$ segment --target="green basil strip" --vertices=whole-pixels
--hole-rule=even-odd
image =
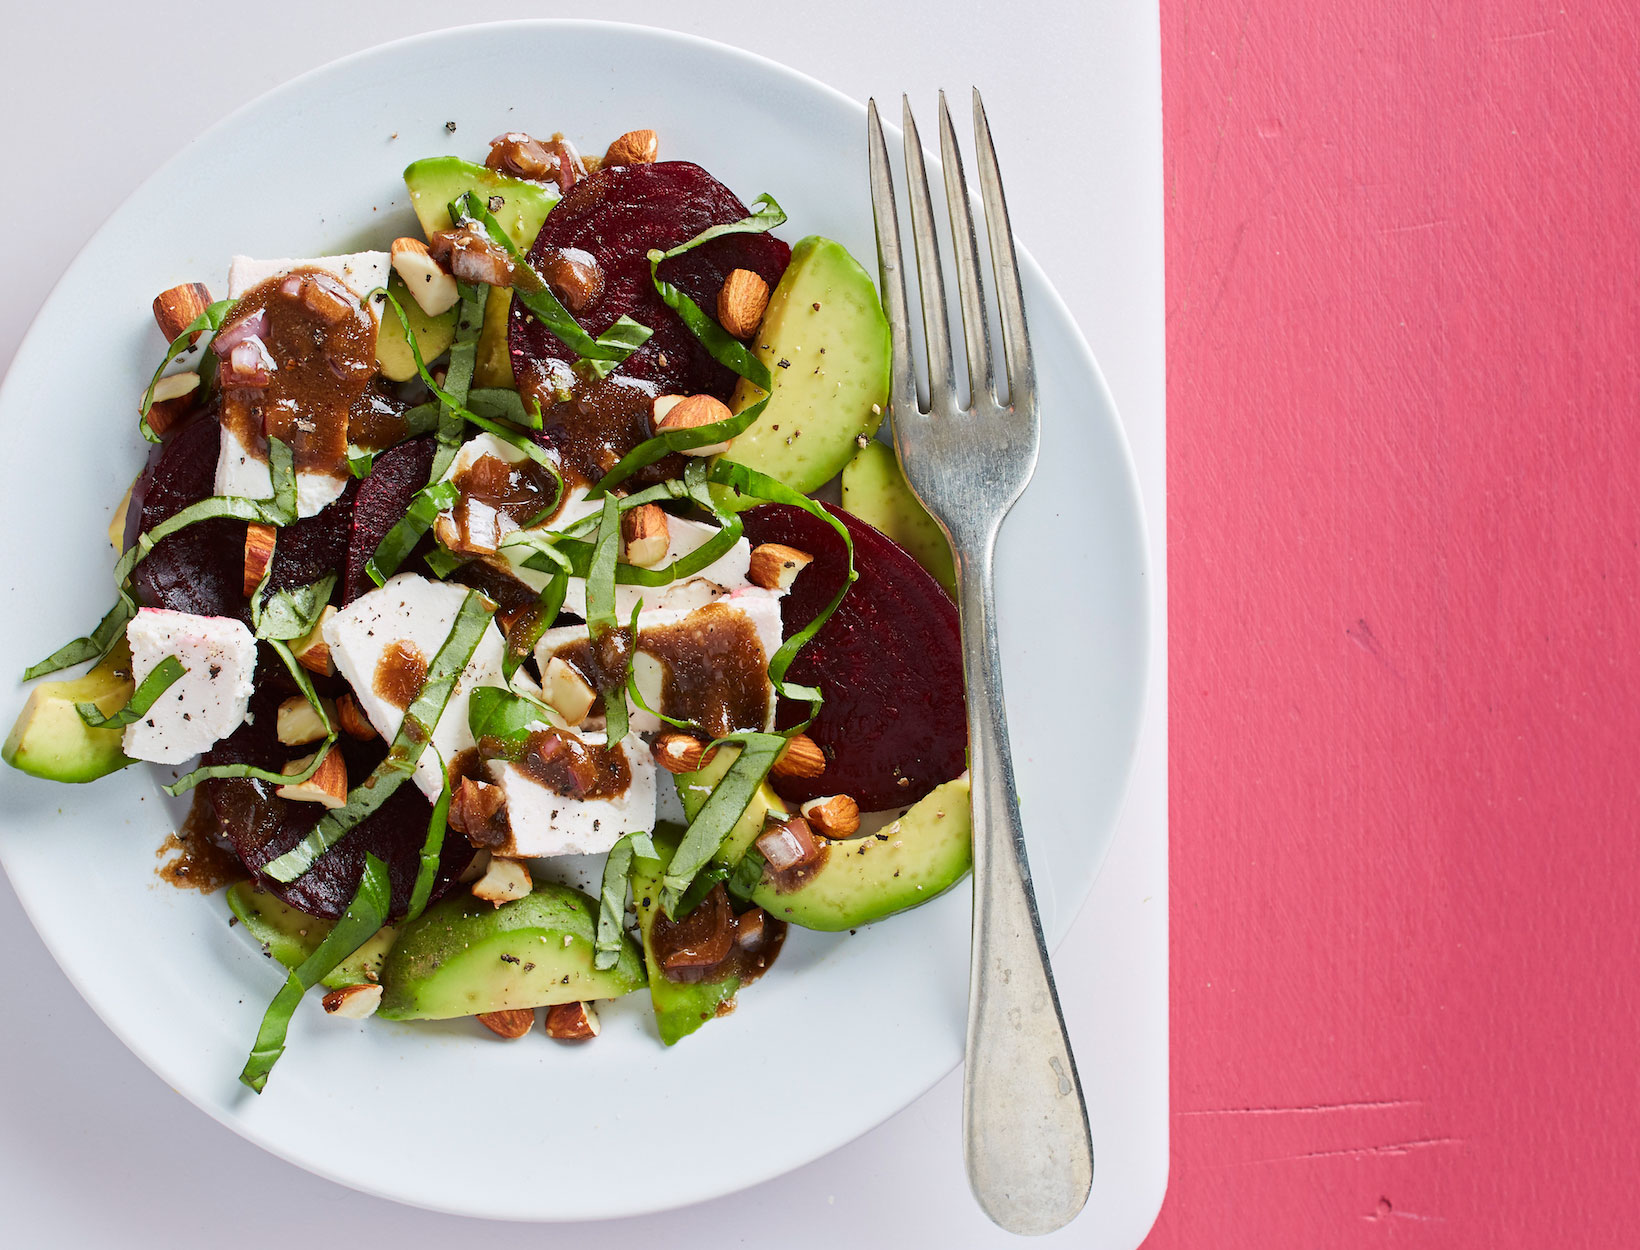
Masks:
[[[507,254],[514,268],[513,296],[550,332],[586,362],[596,376],[602,377],[648,340],[652,331],[624,315],[595,338],[578,323],[493,217],[482,200],[470,191],[450,206],[452,221],[470,220],[483,228],[493,242]]]
[[[272,771],[248,764],[229,764],[204,766],[184,775],[171,784],[162,787],[167,794],[176,797],[211,779],[234,778],[249,778],[276,785],[299,784],[308,780],[316,773],[335,744],[336,738],[333,730],[331,736],[326,738],[308,766],[294,774]]]
[[[586,577],[586,617],[589,637],[595,650],[601,638],[622,627],[616,612],[615,597],[616,565],[620,542],[620,523],[618,501],[606,495],[592,558]],[[624,672],[618,682],[611,678],[608,686],[599,692],[604,696],[606,724],[606,741],[612,745],[627,736],[628,711],[624,696],[626,681]]]
[[[304,638],[313,631],[329,602],[337,580],[337,574],[333,572],[313,583],[299,587],[277,590],[263,602],[263,595],[259,592],[253,595],[251,605],[254,632],[259,639],[285,641]]]
[[[110,652],[115,644],[124,634],[127,626],[138,610],[135,600],[123,588],[116,603],[90,634],[69,642],[46,658],[30,666],[24,671],[23,680],[29,681],[93,659],[100,660]]]
[[[327,812],[313,830],[295,847],[264,866],[263,873],[285,884],[303,875],[321,855],[385,802],[400,784],[410,777],[454,688],[455,681],[465,669],[492,617],[484,599],[476,592],[468,592],[447,637],[430,666],[423,688],[407,711],[385,759],[365,781],[352,790],[344,807]]]
[[[162,694],[188,671],[175,656],[164,657],[135,689],[126,705],[112,714],[104,715],[94,702],[82,702],[75,705],[79,717],[89,728],[123,728],[143,717]]]
[[[562,482],[558,465],[545,449],[528,437],[527,433],[481,415],[467,407],[452,394],[435,381],[426,367],[413,333],[406,328],[405,335],[422,382],[434,393],[441,405],[465,421],[491,433],[514,446],[532,460],[550,470],[559,478],[561,496]],[[384,288],[379,288],[371,295],[380,294],[399,312],[401,325],[408,326],[401,306],[395,297]]]
[[[715,745],[738,743],[742,748],[688,828],[663,877],[662,905],[670,916],[699,871],[707,865],[741,817],[787,743],[787,737],[777,733],[747,732],[721,738]]]
[[[382,539],[366,566],[366,572],[378,586],[383,585],[399,568],[433,524],[440,513],[454,507],[461,495],[454,482],[442,481],[423,488],[413,498],[404,516],[397,521]]]
[[[360,884],[347,910],[311,955],[293,970],[270,1004],[239,1080],[260,1094],[270,1072],[284,1052],[289,1023],[304,994],[382,928],[391,904],[391,883],[385,863],[373,854],[367,854]]]
[[[799,732],[811,724],[821,705],[821,692],[816,688],[786,681],[785,676],[796,656],[820,630],[835,611],[857,577],[852,540],[846,526],[820,504],[767,475],[731,461],[720,461],[711,468],[710,480],[742,495],[801,508],[829,524],[843,539],[848,554],[848,575],[827,606],[802,629],[785,640],[770,661],[768,671],[771,682],[780,696],[810,703],[809,716],[802,724],[787,730],[787,734]]]
[[[567,589],[567,575],[561,567],[554,570],[547,583],[541,590],[534,608],[508,631],[503,657],[503,677],[510,682],[523,661],[529,658],[543,635],[552,625],[561,610]]]
[[[218,330],[237,301],[225,300],[212,303],[169,343],[165,357],[153,375],[139,407],[139,427],[144,438],[151,443],[159,443],[162,439],[150,426],[148,418],[153,402],[153,395],[166,370],[173,362],[192,348],[191,340],[196,333],[208,331],[213,334]],[[214,357],[208,351],[202,357],[199,371],[201,388],[208,386],[214,374]]]
[[[652,860],[658,858],[652,839],[647,833],[635,832],[623,836],[608,853],[601,882],[600,903],[595,940],[594,967],[601,970],[613,967],[618,961],[623,942],[630,873],[634,854]]]
[[[447,580],[452,573],[470,562],[470,557],[458,555],[441,546],[437,546],[424,557],[425,564],[434,577],[440,580]]]
[[[477,345],[484,321],[488,288],[480,284],[463,282],[458,284],[461,299],[455,336],[451,346],[441,398],[441,412],[437,427],[437,448],[428,481],[437,483],[444,475],[463,441],[464,420],[460,413],[468,398],[476,363]],[[446,394],[453,403],[443,403]]]
[[[746,217],[739,220],[710,227],[681,244],[662,254],[662,259],[670,259],[686,253],[703,244],[726,235],[749,233],[765,233],[786,223],[787,215],[771,195],[765,192],[759,195],[753,202],[753,212]]]
[[[447,821],[451,798],[451,786],[447,776],[441,792],[432,812],[419,859],[419,865],[405,921],[413,920],[425,910],[437,873],[447,829]]]
[[[521,748],[531,732],[542,726],[559,723],[551,709],[545,704],[529,696],[496,686],[479,686],[472,691],[469,700],[469,728],[475,740],[492,739],[513,748]]]
[[[765,865],[764,857],[752,846],[737,863],[726,881],[726,889],[732,896],[744,900],[749,900],[761,882]]]
[[[669,918],[680,920],[691,914],[713,887],[721,882],[725,882],[731,875],[731,869],[713,863],[702,870],[679,899],[675,908],[675,914]]]

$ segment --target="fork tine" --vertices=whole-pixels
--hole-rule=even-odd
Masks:
[[[932,413],[951,412],[956,407],[952,381],[952,358],[945,292],[938,240],[921,145],[908,97],[904,97],[904,147],[912,228],[916,254],[929,370],[929,408]]]
[[[1025,319],[1024,304],[1013,237],[994,146],[980,94],[976,87],[973,94],[978,173],[987,222],[1001,314],[1003,345],[1010,392],[1009,404],[1018,409],[1034,398],[1034,368]]]
[[[994,377],[988,318],[985,311],[983,280],[980,275],[978,246],[961,154],[943,89],[940,93],[940,139],[947,200],[952,230],[969,373],[971,405],[977,407],[980,397],[994,395]]]
[[[879,260],[881,293],[890,327],[892,348],[891,405],[896,419],[919,412],[914,367],[908,334],[909,318],[898,217],[890,164],[876,104],[873,98],[868,105],[868,139],[870,178]]]

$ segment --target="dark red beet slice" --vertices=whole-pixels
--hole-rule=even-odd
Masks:
[[[286,886],[258,875],[259,883],[287,904],[312,915],[333,919],[341,915],[358,887],[366,853],[374,853],[386,863],[392,884],[392,915],[401,916],[407,908],[432,807],[413,783],[407,781],[372,815],[316,861],[311,871]],[[313,803],[279,800],[270,785],[247,779],[218,779],[201,784],[200,797],[216,815],[219,834],[252,873],[295,845],[319,820],[325,809]],[[279,745],[276,734],[277,706],[286,693],[277,680],[260,681],[251,705],[254,718],[205,756],[205,764],[248,763],[272,770],[308,749]],[[431,898],[436,899],[447,893],[475,853],[464,837],[448,832]],[[380,740],[363,743],[344,737],[338,745],[346,760],[351,784],[362,781],[386,753]]]
[[[660,300],[651,282],[647,251],[670,249],[714,225],[736,221],[748,215],[747,207],[726,187],[700,167],[686,161],[604,168],[581,181],[554,207],[530,252],[536,262],[547,248],[578,248],[593,255],[603,272],[604,290],[576,319],[596,336],[625,313],[654,331],[652,338],[622,364],[615,374],[653,382],[661,393],[708,393],[727,400],[736,381],[733,373],[712,359],[679,318]],[[661,276],[677,285],[712,316],[723,279],[735,268],[751,269],[774,287],[790,260],[790,246],[772,236],[740,234],[716,239],[661,266]],[[577,356],[514,301],[508,333],[514,360],[550,358],[573,362]]]
[[[389,530],[404,516],[415,494],[427,486],[436,448],[436,439],[430,434],[394,446],[376,456],[370,473],[359,483],[353,502],[350,533],[348,537],[343,602],[350,602],[376,586],[366,571],[366,565]]]
[[[138,565],[132,579],[139,598],[145,605],[200,614],[236,617],[249,622],[248,602],[243,593],[244,523],[227,520],[199,522],[164,540]],[[140,528],[146,532],[189,505],[213,494],[220,428],[210,416],[201,416],[175,433],[155,451],[133,494]],[[341,571],[345,558],[356,483],[350,483],[341,498],[317,515],[280,530],[270,585],[276,589],[308,584],[333,571]]]
[[[817,779],[772,778],[774,788],[793,803],[838,793],[851,795],[865,811],[904,807],[964,771],[967,740],[958,617],[951,599],[908,553],[873,527],[836,508],[827,509],[845,523],[853,540],[858,578],[831,619],[797,657],[787,676],[792,681],[820,686],[826,699],[817,720],[807,731],[824,750],[829,766]],[[781,543],[812,554],[815,560],[797,579],[781,607],[787,637],[806,625],[824,608],[846,577],[847,553],[839,534],[823,521],[796,507],[768,504],[744,513],[746,538],[753,544]],[[782,700],[776,722],[785,728],[802,720],[807,706]]]

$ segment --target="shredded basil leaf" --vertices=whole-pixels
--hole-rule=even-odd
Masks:
[[[424,562],[434,577],[440,580],[446,580],[452,573],[470,562],[470,557],[458,555],[442,546],[437,546],[424,557]]]
[[[153,375],[139,407],[139,427],[144,438],[151,443],[159,443],[162,439],[150,426],[148,418],[153,402],[153,395],[167,368],[177,359],[193,348],[191,340],[196,333],[208,331],[213,334],[218,330],[237,301],[225,300],[212,303],[169,343],[165,357]],[[214,373],[214,357],[209,353],[204,353],[198,370],[201,388],[208,386]]]
[[[541,591],[533,609],[513,624],[507,635],[503,656],[503,677],[510,682],[521,663],[530,657],[542,636],[551,625],[561,610],[567,587],[567,575],[562,568],[556,568]]]
[[[713,746],[738,743],[742,749],[716,786],[688,828],[663,877],[662,906],[670,917],[697,874],[707,865],[740,818],[789,740],[781,733],[745,732],[721,737]]]
[[[529,696],[495,686],[480,686],[473,690],[469,698],[469,728],[475,740],[492,739],[514,749],[522,747],[530,732],[541,726],[559,723],[555,713],[545,704]]]
[[[624,314],[596,339],[580,326],[524,255],[506,234],[478,196],[470,191],[450,206],[452,221],[471,221],[481,226],[495,244],[506,252],[514,268],[513,296],[550,332],[580,357],[586,368],[597,377],[604,377],[651,336],[652,331]]]
[[[352,790],[344,807],[327,812],[299,844],[263,867],[263,873],[286,884],[304,874],[321,855],[378,808],[412,774],[453,691],[456,680],[465,669],[491,619],[485,599],[476,592],[468,592],[448,634],[428,670],[424,686],[407,711],[385,759],[363,783]]]
[[[595,652],[602,640],[621,627],[615,604],[615,583],[617,559],[620,542],[620,524],[618,501],[606,495],[590,565],[586,577],[586,617],[589,637]],[[607,742],[613,745],[626,737],[628,726],[628,711],[625,699],[626,678],[624,671],[618,681],[606,674],[607,686],[600,691],[604,698]]]
[[[122,588],[116,603],[90,634],[69,642],[46,658],[30,666],[24,671],[23,680],[28,681],[78,664],[87,660],[101,660],[110,652],[138,611],[136,601]]]
[[[641,831],[624,835],[608,853],[602,878],[594,954],[594,967],[601,970],[612,967],[617,963],[622,949],[630,874],[634,855],[654,861],[658,856],[650,835]]]
[[[761,882],[766,861],[759,851],[753,847],[748,849],[742,858],[736,863],[725,884],[728,892],[733,896],[744,900],[750,899]]]
[[[451,785],[447,775],[440,795],[433,808],[419,858],[419,866],[405,920],[414,920],[425,910],[436,877],[447,829],[448,813],[451,801]]]
[[[431,528],[440,512],[453,508],[460,498],[460,492],[453,481],[440,481],[423,488],[412,500],[404,516],[395,523],[383,538],[366,566],[366,572],[378,586],[383,585],[410,555],[424,534]]]
[[[76,703],[76,711],[83,722],[90,728],[123,728],[143,717],[162,694],[188,671],[175,655],[164,657],[135,689],[126,706],[105,716],[93,701]]]
[[[456,455],[463,438],[464,420],[460,413],[468,397],[475,368],[477,346],[484,320],[488,288],[481,284],[462,282],[458,286],[461,298],[456,332],[450,351],[441,399],[441,412],[437,427],[437,448],[430,472],[430,482],[439,482]],[[446,394],[451,402],[443,402]]]
[[[332,729],[307,767],[293,774],[269,770],[242,763],[204,766],[184,775],[171,784],[162,787],[167,794],[174,797],[191,790],[206,780],[226,778],[249,778],[276,785],[299,784],[308,780],[318,771],[336,742],[336,734]],[[329,730],[329,720],[321,708],[320,713]]]
[[[731,874],[731,870],[721,865],[711,864],[702,870],[679,899],[671,919],[680,920],[691,914],[714,886],[727,880]]]
[[[304,638],[313,631],[330,599],[337,580],[337,574],[333,572],[313,583],[293,588],[277,590],[264,601],[261,588],[252,596],[251,607],[253,629],[258,639],[287,641]]]
[[[265,1013],[253,1047],[239,1080],[260,1094],[271,1071],[283,1053],[290,1020],[304,993],[366,942],[384,925],[391,904],[391,883],[385,863],[373,854],[367,854],[360,884],[345,913],[308,958],[292,970]]]

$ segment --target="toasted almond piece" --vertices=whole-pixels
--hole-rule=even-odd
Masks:
[[[543,673],[543,688],[547,703],[562,717],[566,724],[573,727],[581,724],[586,718],[597,696],[597,692],[574,667],[555,655],[548,663]]]
[[[728,275],[720,289],[717,300],[718,319],[724,330],[737,339],[748,340],[755,334],[762,320],[770,298],[770,287],[761,276],[750,270],[735,269]]]
[[[459,287],[454,277],[442,269],[432,257],[425,243],[415,238],[402,237],[394,240],[391,246],[391,267],[401,277],[415,302],[429,317],[436,317],[452,308],[460,299]]]
[[[776,873],[812,864],[820,856],[820,849],[806,820],[801,816],[794,816],[782,822],[770,825],[755,841],[756,848]]]
[[[295,746],[314,742],[329,736],[325,722],[305,697],[295,696],[282,702],[277,711],[276,733],[281,744]],[[321,700],[329,716],[335,720],[335,709],[329,700]]]
[[[125,551],[125,535],[135,482],[128,486],[112,517],[107,531],[110,542],[117,554]]]
[[[335,669],[329,645],[324,639],[322,632],[324,625],[337,614],[337,608],[328,604],[323,610],[313,630],[307,635],[291,644],[292,653],[299,663],[310,672],[327,676],[334,675]]]
[[[669,731],[661,733],[654,741],[651,750],[656,762],[672,774],[682,774],[697,771],[711,758],[703,753],[703,745],[696,737],[684,732]]]
[[[323,1009],[332,1016],[349,1019],[364,1019],[374,1014],[382,1001],[383,987],[379,984],[364,984],[360,983],[335,989],[323,995],[322,1003]]]
[[[531,893],[533,882],[527,869],[520,861],[493,857],[484,873],[471,887],[473,896],[496,905],[522,898]]]
[[[212,301],[209,289],[201,283],[187,283],[169,289],[154,298],[152,309],[157,325],[168,343],[175,340],[190,324],[206,311]],[[191,346],[203,331],[195,331],[190,341]]]
[[[649,128],[625,132],[610,144],[601,162],[602,166],[617,165],[650,164],[656,161],[658,153],[658,137],[655,131]]]
[[[368,740],[376,736],[376,731],[364,714],[354,695],[350,692],[344,692],[336,702],[337,721],[344,732],[355,739]]]
[[[154,386],[153,397],[147,417],[149,427],[158,435],[162,436],[177,425],[193,410],[200,379],[196,372],[188,371],[162,377]]]
[[[530,1032],[535,1021],[534,1009],[510,1009],[500,1011],[478,1014],[475,1019],[502,1038],[515,1041]]]
[[[813,560],[812,556],[797,549],[779,543],[768,543],[752,548],[747,576],[753,584],[766,589],[782,591],[789,590],[796,578]]]
[[[720,401],[711,395],[699,394],[663,406],[663,401],[675,398],[670,396],[657,397],[652,406],[657,432],[700,427],[729,420],[732,412]],[[685,449],[682,454],[694,456],[709,456],[728,450],[729,440]]]
[[[573,1002],[553,1005],[546,1010],[545,1027],[548,1036],[557,1040],[570,1041],[586,1040],[597,1036],[601,1030],[597,1015],[590,1002]]]
[[[812,778],[820,776],[826,769],[826,758],[820,747],[808,735],[800,733],[791,737],[771,769],[776,775],[800,778]]]
[[[276,789],[277,796],[290,801],[317,802],[330,809],[341,808],[347,802],[348,785],[345,763],[340,752],[334,749],[329,752],[316,772],[307,781],[283,785]],[[310,755],[287,763],[281,771],[286,775],[299,775],[311,765],[315,755]]]
[[[461,884],[470,884],[482,877],[492,861],[492,854],[489,850],[481,849],[476,851],[466,867],[456,880]]]
[[[468,836],[475,845],[480,845],[483,839],[470,836],[485,834],[505,805],[505,796],[500,787],[473,777],[462,777],[453,790],[447,820],[451,828]]]
[[[667,514],[657,504],[645,504],[626,510],[621,517],[625,561],[632,566],[651,569],[663,563],[670,548],[669,525]]]
[[[857,802],[851,797],[844,794],[814,799],[801,805],[801,814],[820,833],[829,838],[847,838],[858,832],[860,825],[860,812]]]
[[[272,562],[277,539],[277,529],[273,526],[254,522],[247,525],[244,543],[243,592],[247,599],[256,591]]]

